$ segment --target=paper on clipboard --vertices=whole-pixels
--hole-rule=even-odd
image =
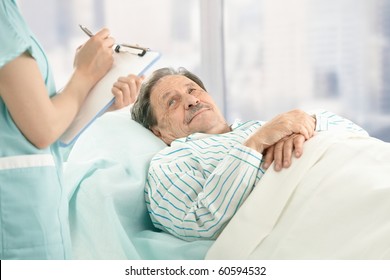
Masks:
[[[111,91],[113,85],[119,77],[134,74],[141,75],[153,64],[159,59],[160,55],[158,52],[148,50],[148,51],[140,55],[128,52],[116,52],[113,54],[114,58],[114,62],[112,67],[108,73],[97,83],[86,98],[74,120],[68,128],[60,138],[60,142],[61,146],[67,146],[73,144],[79,136],[93,121],[107,110],[115,100]]]

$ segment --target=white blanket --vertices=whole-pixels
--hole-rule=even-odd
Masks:
[[[390,259],[390,143],[386,143],[374,138],[343,134],[320,133],[305,143],[303,156],[299,159],[295,159],[291,167],[280,172],[269,169],[243,205],[207,253],[207,259]]]

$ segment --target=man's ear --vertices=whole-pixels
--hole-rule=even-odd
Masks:
[[[158,128],[154,127],[151,127],[150,129],[153,133],[155,135],[160,138],[161,138],[161,134]]]
[[[151,127],[150,129],[154,135],[161,139],[164,143],[165,142],[169,147],[171,143],[172,142],[168,140],[168,142],[166,138],[164,138],[160,131],[157,127]]]

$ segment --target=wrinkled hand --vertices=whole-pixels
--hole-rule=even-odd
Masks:
[[[290,167],[292,158],[294,156],[298,159],[303,153],[303,145],[306,140],[304,136],[300,134],[294,134],[281,139],[280,141],[266,149],[264,157],[263,168],[267,169],[271,164],[274,160],[274,167],[275,171],[279,171],[283,168],[287,168]]]
[[[113,50],[112,48],[115,42],[115,40],[111,37],[108,29],[104,28],[97,33],[93,36],[84,44],[79,47],[76,51],[76,55],[74,61],[74,65],[75,69],[84,75],[85,79],[88,79],[93,85],[103,77],[109,70],[112,67],[114,59],[113,58]]]
[[[109,109],[109,111],[114,110],[120,109],[134,103],[139,93],[140,89],[144,76],[139,77],[135,75],[131,74],[125,77],[120,77],[114,84],[112,88],[112,92],[115,97],[115,101],[113,105]]]
[[[302,135],[306,141],[314,135],[315,127],[315,119],[311,116],[303,111],[299,110],[294,110],[289,112],[279,115],[259,128],[252,136],[248,138],[244,145],[254,149],[261,153],[278,142],[282,139],[293,134],[298,134]]]

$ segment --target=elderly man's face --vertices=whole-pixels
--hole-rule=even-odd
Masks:
[[[224,133],[230,130],[230,129],[220,111],[210,95],[206,92],[196,83],[184,76],[178,75],[170,75],[162,78],[153,88],[151,92],[151,105],[157,119],[157,125],[151,128],[154,134],[161,138],[164,142],[170,145],[173,140],[184,137],[197,132],[213,134]]]

